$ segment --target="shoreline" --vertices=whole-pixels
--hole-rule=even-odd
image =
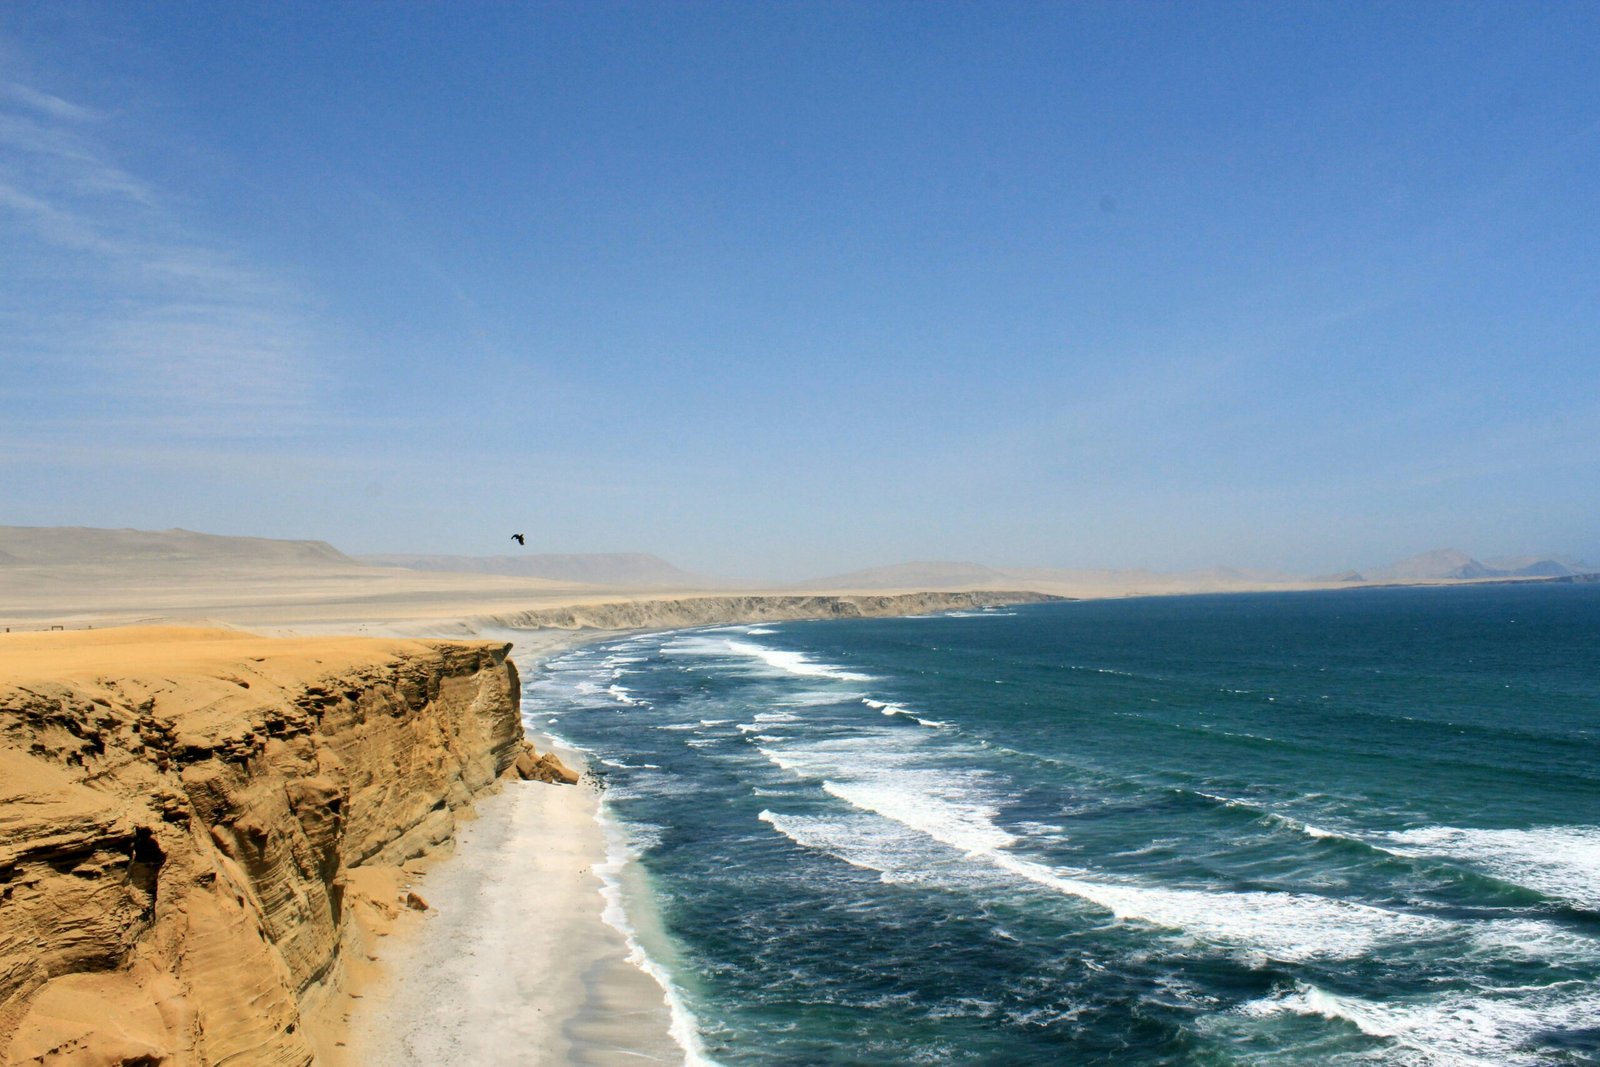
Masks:
[[[363,849],[319,886],[327,901],[329,961],[307,981],[283,973],[281,1011],[265,1021],[269,1040],[306,1049],[304,1064],[487,1062],[600,1064],[699,1063],[696,1031],[666,973],[642,948],[634,926],[652,932],[647,893],[635,891],[621,836],[611,847],[592,786],[550,786],[509,774],[511,721],[491,769],[479,775],[480,747],[418,735],[416,746],[445,744],[443,760],[353,747],[369,756],[399,757],[368,774],[370,782],[397,782],[396,772],[439,776],[447,800],[418,807],[405,789],[393,794],[400,832],[386,859]],[[392,613],[355,626],[323,605],[280,603],[264,614],[246,598],[234,612],[184,611],[189,631],[174,617],[140,618],[241,651],[253,640],[300,655],[288,688],[305,687],[313,708],[345,709],[339,726],[352,736],[417,729],[409,712],[366,719],[359,708],[372,696],[363,677],[327,684],[326,649],[418,641],[449,656],[471,644],[515,644],[515,656],[503,665],[533,675],[543,662],[572,648],[621,635],[745,621],[745,612],[809,618],[903,613],[908,608],[969,606],[972,596],[769,598],[752,596],[590,601],[622,614],[613,625],[510,629],[482,610],[419,619],[408,601],[389,604]],[[152,643],[147,659],[173,716],[194,715],[194,730],[234,729],[232,718],[217,721],[207,697],[219,685],[241,712],[262,715],[256,663],[189,661],[156,627],[128,627],[125,614],[96,613],[67,627],[37,622],[5,640],[95,645]],[[306,755],[305,745],[281,746],[269,724],[246,725],[221,750],[211,740],[179,746],[213,771],[252,781]],[[255,858],[224,829],[222,846],[201,834],[194,841],[244,887],[225,898],[264,912],[252,879],[320,877],[324,867]],[[265,787],[260,803],[271,809],[241,821],[276,841],[322,830],[280,810],[283,791]],[[503,679],[467,703],[452,695],[444,703],[487,721],[500,718],[493,706],[521,693],[515,676]],[[588,760],[540,735],[532,706],[516,717],[516,741],[555,750],[581,771]],[[304,923],[288,915],[261,936],[273,953],[294,952]],[[87,670],[113,687],[135,662],[101,656]],[[214,1038],[227,1027],[191,1028],[162,1018],[176,1041]],[[11,1003],[0,1027],[4,1043],[32,1001]],[[212,759],[214,751],[253,753],[261,745],[277,747],[242,762]],[[221,1018],[246,1028],[258,1014],[217,1007]],[[71,1041],[100,1040],[96,1022],[85,1017]],[[394,690],[413,712],[418,698],[412,678]],[[450,776],[446,767],[456,757],[475,761],[471,774]],[[269,893],[269,904],[295,909],[301,894]],[[27,667],[55,685],[53,661],[41,660]],[[211,982],[223,1001],[248,981]],[[248,853],[254,866],[241,873],[231,855]],[[276,981],[283,967],[246,968]],[[304,700],[285,713],[298,723],[307,713]],[[340,776],[348,751],[326,764]],[[412,893],[433,905],[408,911]],[[128,785],[136,797],[149,785],[141,779]],[[624,896],[633,915],[615,910]],[[313,772],[294,764],[296,780]],[[162,902],[182,901],[169,889]]]
[[[335,1066],[381,1063],[403,1067],[462,1062],[596,1065],[695,1062],[665,979],[635,940],[619,876],[627,861],[617,830],[602,817],[599,792],[583,778],[575,787],[509,780],[475,802],[473,817],[459,826],[453,847],[409,869],[413,888],[429,905],[427,912],[408,912],[383,934],[382,959],[364,975],[352,974],[343,999],[351,1005],[347,1022],[330,1027],[344,1030],[344,1046],[326,1060]],[[532,677],[545,662],[571,649],[617,637],[618,631],[543,631],[487,632],[514,642],[513,660],[524,678]],[[581,775],[589,766],[585,755],[528,726],[532,711],[523,707],[524,737],[542,751],[552,751]]]
[[[604,817],[601,797],[590,780],[569,786],[523,781],[504,775],[457,809],[455,833],[410,862],[347,867],[345,935],[340,957],[324,986],[306,991],[303,1020],[318,1063],[341,1067],[469,1062],[539,1064],[710,1063],[699,1047],[698,1031],[671,978],[671,958],[652,959],[642,945],[654,942],[656,920],[620,826]],[[486,617],[456,620],[447,628],[463,631],[433,639],[455,643],[470,638],[512,644],[511,662],[525,679],[534,677],[549,661],[579,647],[639,634],[768,620],[764,617],[684,621],[676,607],[644,625],[601,629],[549,626],[528,630],[483,625]],[[521,706],[518,735],[583,773],[590,758],[538,729],[539,707]],[[428,902],[421,912],[393,906],[412,891]],[[273,638],[297,645],[340,640],[330,635]],[[249,641],[249,634],[214,631],[227,640]]]

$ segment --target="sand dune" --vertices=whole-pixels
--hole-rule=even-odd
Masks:
[[[212,537],[183,531],[39,530],[0,527],[0,548],[17,558],[0,564],[0,626],[21,629],[163,623],[240,626],[269,633],[329,633],[470,636],[482,625],[607,627],[612,628],[697,625],[765,615],[747,602],[727,617],[734,600],[726,588],[663,589],[652,585],[599,586],[517,575],[372,566],[353,560],[321,542]],[[792,589],[741,590],[737,597],[797,601]],[[813,596],[807,618],[837,615],[837,606]],[[941,610],[937,601],[925,601],[901,611]],[[955,596],[945,607],[970,606],[972,601]],[[877,590],[834,590],[836,595]]]
[[[656,556],[645,553],[593,553],[571,554],[528,553],[516,555],[475,556],[455,555],[366,555],[358,557],[360,562],[374,566],[397,567],[415,570],[490,574],[539,578],[560,582],[637,589],[651,588],[682,589],[712,588],[732,584],[725,580],[692,574]]]
[[[0,550],[12,558],[0,561],[0,625],[16,628],[194,621],[303,632],[424,633],[490,607],[582,601],[601,592],[590,587],[536,578],[462,573],[436,573],[372,566],[355,561],[322,542],[220,537],[189,532],[0,527]]]

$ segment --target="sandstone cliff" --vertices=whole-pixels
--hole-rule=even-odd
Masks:
[[[768,595],[712,596],[621,601],[546,608],[482,617],[473,621],[479,625],[523,629],[548,628],[618,630],[650,628],[661,629],[735,623],[905,615],[1071,599],[1032,592],[927,592],[893,595]]]
[[[518,760],[536,769],[521,740],[516,672],[502,644],[342,639],[265,639],[218,630],[117,630],[86,633],[0,635],[0,1064],[310,1064],[314,1058],[304,1012],[340,978],[342,938],[354,907],[393,908],[393,884],[366,877],[451,837],[455,812]],[[363,885],[388,885],[388,899],[363,899]]]

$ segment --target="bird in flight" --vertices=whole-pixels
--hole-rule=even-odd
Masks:
[[[511,536],[511,539],[515,541],[520,545],[525,545],[525,535],[521,533],[516,533]]]

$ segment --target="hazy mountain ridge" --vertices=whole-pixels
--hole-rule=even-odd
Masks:
[[[796,583],[795,588],[816,589],[862,588],[867,589],[918,588],[925,589],[1059,587],[1074,586],[1144,588],[1178,586],[1202,591],[1306,582],[1302,577],[1271,572],[1219,567],[1180,572],[1158,572],[1144,569],[1112,570],[1049,568],[996,568],[974,562],[932,561],[879,566]]]
[[[1556,578],[1591,573],[1597,569],[1579,560],[1554,556],[1503,556],[1481,561],[1457,549],[1450,548],[1430,551],[1384,566],[1330,576],[1328,580],[1351,582],[1435,581],[1444,580],[1474,580],[1502,578]]]
[[[1487,568],[1514,576],[1562,577],[1595,572],[1596,568],[1580,560],[1564,556],[1552,555],[1548,556],[1504,556],[1490,558],[1482,561]]]
[[[641,589],[713,590],[762,588],[804,591],[1031,590],[1072,595],[1117,595],[1261,590],[1355,584],[1571,578],[1600,570],[1573,558],[1556,555],[1509,555],[1480,560],[1457,549],[1438,549],[1382,566],[1315,577],[1221,566],[1183,571],[1000,567],[969,561],[917,561],[884,565],[795,582],[757,582],[695,574],[651,553],[536,553],[483,556],[435,554],[345,554],[324,541],[224,536],[191,531],[0,526],[0,572],[9,575],[8,584],[54,581],[64,575],[141,575],[164,582],[195,574],[286,574],[293,571],[353,578],[395,574],[397,569],[437,575],[474,575],[473,581],[524,579],[549,584]]]
[[[236,563],[322,567],[359,566],[358,562],[321,540],[291,540],[206,534],[177,528],[161,531],[75,527],[34,527],[0,526],[0,566],[16,565],[38,567],[127,563],[151,564]]]

